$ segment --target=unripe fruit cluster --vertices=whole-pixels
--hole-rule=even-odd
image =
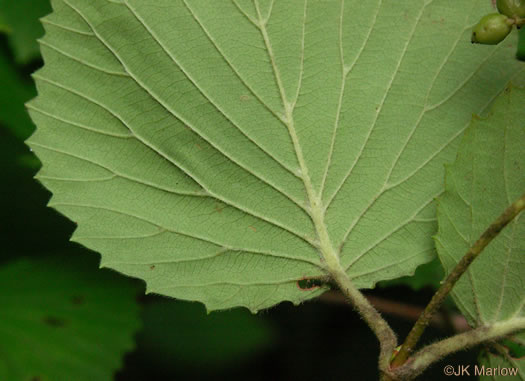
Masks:
[[[525,0],[497,0],[497,8],[500,13],[495,13],[489,14],[483,17],[473,30],[471,39],[472,43],[477,43],[491,45],[499,44],[502,41],[509,35],[515,24],[518,28],[525,23]]]

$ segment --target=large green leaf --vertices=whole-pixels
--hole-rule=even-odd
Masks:
[[[79,224],[73,239],[102,253],[102,264],[147,281],[149,291],[205,303],[209,309],[245,306],[255,311],[288,299],[296,303],[319,295],[323,289],[298,287],[297,280],[325,275],[328,268],[344,269],[358,287],[371,287],[378,281],[407,275],[434,256],[431,235],[436,229],[434,199],[442,190],[443,163],[451,159],[472,112],[481,113],[511,78],[524,80],[523,65],[514,59],[515,46],[473,47],[470,43],[470,28],[491,6],[486,0],[383,1],[155,0],[55,0],[53,14],[44,19],[46,34],[41,43],[46,65],[35,77],[40,96],[28,106],[39,129],[29,142],[45,165],[38,178],[55,194],[50,204]]]
[[[455,163],[446,169],[446,192],[440,197],[438,211],[439,232],[436,238],[438,254],[447,272],[451,270],[487,227],[514,201],[525,191],[525,152],[523,145],[525,138],[525,89],[509,86],[497,100],[488,117],[483,119],[476,117],[466,132]],[[468,269],[453,289],[452,295],[458,306],[473,327],[487,326],[492,323],[525,317],[525,239],[525,217],[521,213],[501,232]],[[494,363],[493,355],[488,356],[490,364]],[[522,370],[521,379],[525,379],[525,375]]]
[[[140,324],[138,307],[135,301],[137,288],[109,273],[61,258],[54,260],[20,260],[0,268],[0,379],[8,381],[28,381],[32,380],[49,381],[98,381],[111,380],[114,372],[120,367],[122,355],[133,347],[133,336]]]

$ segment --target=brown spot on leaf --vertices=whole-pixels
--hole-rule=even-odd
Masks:
[[[248,226],[248,228],[254,232],[257,232],[257,229],[256,228],[252,226]]]
[[[45,318],[44,316],[43,322],[48,325],[55,328],[61,328],[66,326],[66,320],[53,316],[46,316]]]
[[[155,265],[151,265],[150,268],[150,270],[153,270],[157,267]]]
[[[245,102],[250,100],[251,99],[250,95],[241,95],[240,98],[241,101]]]
[[[85,298],[84,296],[76,295],[78,296],[73,296],[71,299],[72,304],[77,305],[81,305],[85,303]]]

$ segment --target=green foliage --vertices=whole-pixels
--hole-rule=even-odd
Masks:
[[[43,29],[38,19],[51,12],[51,8],[48,0],[0,0],[0,32],[6,32],[9,37],[9,42],[13,49],[17,63],[27,64],[32,60],[40,56],[37,40],[43,33]]]
[[[513,341],[507,340],[502,343],[503,345],[497,347],[497,350],[490,350],[482,351],[479,358],[480,366],[485,366],[485,368],[494,368],[495,376],[492,377],[488,376],[480,377],[480,381],[496,381],[521,380],[525,379],[525,332],[519,335],[516,335]],[[513,377],[505,374],[497,373],[498,371],[501,372],[501,369],[518,369],[518,375]]]
[[[446,193],[440,198],[438,211],[439,231],[436,240],[439,256],[446,270],[450,270],[494,219],[509,205],[520,196],[525,187],[525,159],[522,146],[525,136],[525,90],[509,86],[495,104],[488,118],[474,118],[472,125],[466,132],[455,163],[447,169],[446,184]],[[453,295],[462,311],[473,326],[507,319],[523,315],[523,297],[525,264],[522,255],[524,249],[525,219],[519,215],[484,251],[454,288]]]
[[[26,381],[30,380],[53,381],[98,381],[111,380],[114,372],[120,367],[122,355],[134,347],[133,336],[139,328],[139,312],[135,300],[138,288],[130,287],[130,283],[106,271],[101,271],[85,262],[62,258],[35,260],[23,259],[0,267],[0,289],[8,292],[0,292],[0,379],[8,381]]]
[[[522,28],[519,32],[519,37],[517,55],[517,59],[521,61],[525,61],[525,28]]]
[[[143,314],[144,328],[138,338],[142,350],[141,354],[155,363],[165,367],[185,365],[195,367],[204,367],[207,371],[212,372],[218,368],[227,367],[251,357],[267,347],[275,339],[275,334],[270,327],[262,318],[251,315],[248,311],[239,309],[217,313],[206,314],[204,308],[200,304],[160,300],[145,305]]]
[[[31,178],[40,166],[39,160],[22,143],[33,131],[34,127],[23,105],[37,93],[27,72],[39,64],[40,53],[36,40],[44,31],[37,19],[50,11],[49,1],[0,1],[0,33],[7,33],[9,45],[15,51],[9,51],[6,46],[1,46],[0,59],[0,172],[2,176],[0,188],[0,245],[3,251],[0,257],[0,286],[4,291],[0,293],[0,381],[110,380],[123,361],[123,355],[134,348],[135,335],[139,325],[138,306],[134,297],[138,291],[137,284],[97,268],[94,258],[86,259],[87,251],[72,250],[66,238],[71,226],[44,205],[49,194]],[[272,331],[259,319],[247,315],[245,311],[235,311],[208,319],[193,308],[166,301],[147,306],[144,316],[147,333],[142,333],[140,344],[153,363],[164,360],[171,363],[178,358],[184,366],[204,364],[215,369],[249,357],[268,344],[272,337]],[[175,322],[187,324],[193,329],[193,342],[183,342],[192,335],[189,328],[186,337]],[[48,253],[58,247],[68,258],[53,259]],[[177,341],[167,343],[166,337]]]
[[[429,262],[418,267],[413,275],[408,276],[379,283],[379,286],[384,287],[400,285],[405,285],[415,290],[419,290],[425,287],[430,287],[436,290],[439,288],[440,284],[444,277],[443,269],[438,259],[436,258]]]
[[[510,356],[517,359],[525,357],[525,342],[524,338],[525,338],[524,334],[516,335],[515,338],[502,340],[502,345],[507,349]]]
[[[103,253],[103,265],[147,280],[149,291],[205,302],[208,310],[243,305],[255,311],[288,299],[296,303],[321,294],[330,248],[357,286],[369,287],[382,280],[381,285],[438,286],[443,273],[436,259],[420,266],[434,257],[430,235],[435,228],[433,196],[441,192],[441,163],[451,160],[472,111],[482,114],[507,81],[524,82],[523,65],[511,60],[512,43],[497,48],[468,46],[468,26],[489,10],[488,1],[444,0],[389,3],[382,1],[308,2],[301,0],[274,2],[211,2],[203,0],[121,1],[56,0],[54,13],[44,20],[48,35],[42,40],[47,66],[37,75],[41,97],[30,105],[40,128],[32,143],[46,164],[39,177],[55,194],[52,204],[81,225],[73,238]],[[22,188],[15,199],[28,199],[22,206],[10,196],[19,179],[28,178],[40,163],[31,152],[21,153],[21,142],[34,130],[22,104],[35,95],[34,87],[20,76],[40,58],[36,40],[44,31],[36,19],[51,11],[47,0],[0,0],[0,33],[6,33],[14,54],[0,55],[0,129],[0,139],[2,183],[2,240],[25,218],[30,250],[44,259],[9,261],[22,253],[14,250],[1,257],[0,288],[10,290],[0,296],[0,381],[109,380],[133,342],[138,323],[135,285],[77,260],[50,260],[40,247],[53,244],[47,235],[56,226],[41,219],[30,198],[45,195],[43,189]],[[139,337],[140,354],[159,366],[197,366],[215,370],[256,353],[272,341],[274,332],[259,319],[238,310],[206,316],[199,305],[146,298],[145,328]],[[497,260],[496,271],[476,268],[464,278],[476,286],[471,300],[464,286],[455,297],[463,311],[478,309],[479,316],[469,317],[472,325],[494,322],[485,316],[522,316],[523,311],[511,314],[517,300],[523,308],[523,260]],[[520,368],[524,379],[525,337],[523,333],[487,346],[480,356],[481,365]],[[493,118],[509,118],[495,123],[507,133],[514,121],[523,120],[523,89],[512,89],[520,93],[498,101]],[[517,137],[510,151],[501,146],[501,134],[491,130],[481,137],[499,142],[485,156],[517,153]],[[492,213],[505,204],[491,190],[483,200],[476,190],[473,199]],[[482,147],[471,126],[460,155],[473,157]],[[476,167],[477,178],[497,178],[502,166]],[[517,58],[523,60],[525,29],[520,30]],[[518,241],[506,234],[497,245],[520,251],[507,242]],[[472,240],[481,224],[465,224]],[[516,1],[498,1],[499,12],[505,13],[502,3],[523,7]],[[518,193],[523,181],[510,185]],[[69,249],[69,256],[86,255]],[[451,249],[462,246],[452,239]],[[523,170],[523,160],[513,162]]]
[[[210,310],[243,305],[255,311],[289,299],[295,303],[320,295],[324,288],[302,289],[296,283],[302,279],[323,276],[327,266],[341,266],[358,287],[371,287],[378,281],[411,274],[417,266],[433,259],[434,199],[442,190],[443,163],[452,158],[472,112],[482,113],[511,77],[523,81],[522,66],[508,53],[512,46],[472,49],[466,27],[490,8],[486,1],[462,0],[406,3],[371,1],[323,2],[286,1],[248,3],[193,1],[104,1],[54,0],[54,13],[43,20],[47,32],[41,43],[46,66],[35,75],[40,96],[28,105],[38,130],[28,142],[45,164],[38,178],[54,194],[51,205],[80,225],[72,239],[102,253],[103,265],[147,281],[149,291],[184,299],[203,301]]]
[[[475,117],[466,132],[455,163],[447,168],[446,181],[446,192],[440,197],[438,211],[439,232],[435,238],[439,257],[447,272],[451,270],[480,235],[508,206],[522,194],[525,187],[525,156],[522,151],[525,138],[525,89],[509,86],[496,101],[487,118]],[[523,291],[525,287],[525,261],[523,257],[525,250],[525,218],[522,214],[515,218],[485,250],[458,282],[452,292],[453,298],[472,326],[485,326],[495,322],[506,321],[525,316],[525,300]],[[507,360],[495,360],[492,355],[484,355],[492,364]]]
[[[15,136],[22,140],[27,138],[33,131],[34,127],[24,107],[24,103],[35,96],[36,92],[33,84],[22,80],[19,75],[6,56],[0,54],[0,110],[5,110],[0,113],[0,123],[11,130]]]
[[[9,33],[10,31],[9,25],[8,27],[7,24],[0,19],[0,33]]]

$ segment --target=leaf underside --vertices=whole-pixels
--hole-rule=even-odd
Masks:
[[[27,106],[39,129],[28,142],[45,165],[37,177],[54,195],[49,204],[79,224],[73,239],[102,254],[102,265],[145,280],[149,291],[183,299],[203,301],[210,310],[244,305],[254,312],[288,299],[295,303],[320,295],[324,288],[299,288],[298,280],[326,275],[327,252],[359,287],[372,287],[376,282],[413,273],[414,269],[434,256],[431,236],[436,230],[434,198],[442,192],[443,163],[452,158],[473,111],[481,114],[509,80],[524,81],[523,66],[514,59],[515,46],[509,42],[496,47],[471,47],[470,28],[490,6],[485,0],[446,0],[399,2],[378,1],[158,0],[54,0],[54,13],[42,20],[47,33],[40,43],[46,66],[35,75],[39,96]]]
[[[446,271],[450,271],[489,225],[513,202],[525,191],[525,152],[522,145],[525,140],[525,89],[509,86],[497,100],[486,118],[474,118],[471,126],[467,129],[456,160],[446,171],[446,191],[439,200],[438,213],[439,232],[436,237],[438,255]],[[484,250],[454,287],[452,294],[456,303],[473,327],[487,326],[495,322],[508,321],[525,316],[525,239],[525,218],[523,213],[515,218]],[[482,364],[491,367],[507,363],[507,367],[517,367],[517,359],[505,356],[498,359],[492,354],[482,354]],[[520,362],[521,380],[525,380],[523,358]]]

